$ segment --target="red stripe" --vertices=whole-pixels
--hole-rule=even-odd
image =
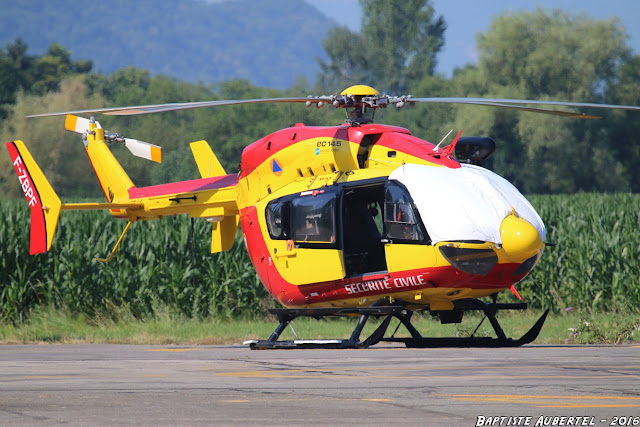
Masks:
[[[302,306],[315,303],[326,303],[348,299],[368,297],[377,297],[407,291],[436,288],[451,289],[507,289],[522,279],[524,275],[514,276],[514,272],[520,264],[497,264],[487,276],[473,275],[461,272],[452,266],[428,267],[391,273],[377,273],[320,283],[310,283],[306,285],[294,285],[286,281],[276,269],[259,226],[258,215],[255,205],[241,210],[241,224],[250,257],[258,275],[267,289],[278,301],[287,306]]]
[[[392,150],[396,150],[436,164],[455,169],[460,167],[460,163],[445,153],[443,149],[437,151],[433,151],[435,145],[408,134],[394,132],[383,134],[375,145],[387,147]]]
[[[47,252],[47,242],[46,223],[40,197],[36,187],[21,156],[17,147],[14,142],[9,142],[7,145],[14,168],[17,174],[22,188],[31,210],[30,225],[30,255]]]
[[[230,173],[229,175],[171,183],[139,188],[133,187],[128,190],[130,199],[135,199],[155,196],[194,192],[235,186],[238,181],[238,176]]]

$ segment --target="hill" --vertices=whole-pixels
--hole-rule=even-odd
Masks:
[[[51,0],[43,2],[0,0],[0,45],[4,46],[20,37],[29,47],[29,54],[43,54],[52,42],[58,42],[71,51],[73,60],[88,59],[94,60],[94,70],[106,73],[128,66],[134,66],[188,81],[210,83],[236,78],[247,79],[256,85],[282,89],[291,87],[299,75],[314,83],[319,69],[316,58],[325,56],[321,41],[335,23],[305,2],[294,0],[240,0],[209,3],[199,0],[113,0],[89,3],[83,0]]]

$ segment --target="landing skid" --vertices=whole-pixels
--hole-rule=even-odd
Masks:
[[[311,349],[315,348],[334,349],[358,349],[367,348],[381,342],[391,342],[404,343],[407,348],[452,347],[516,347],[533,342],[537,338],[550,310],[545,311],[532,328],[519,339],[515,340],[506,336],[496,317],[498,310],[523,310],[527,308],[527,303],[488,303],[475,299],[467,299],[455,301],[455,312],[475,311],[483,311],[485,316],[470,337],[432,338],[422,337],[410,320],[414,312],[403,305],[392,304],[383,299],[368,307],[352,308],[285,309],[273,309],[268,311],[277,316],[280,323],[268,340],[258,340],[246,342],[252,350],[277,349]],[[315,318],[360,315],[358,322],[349,339],[321,340],[304,340],[278,341],[279,336],[292,321],[299,317],[311,317]],[[412,337],[406,338],[384,337],[390,323],[395,316],[409,332]],[[377,317],[386,316],[382,322],[369,337],[361,341],[360,336],[369,317]],[[473,336],[485,319],[489,319],[497,338]]]

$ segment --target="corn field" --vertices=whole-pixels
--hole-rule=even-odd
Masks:
[[[576,194],[572,195],[549,195],[528,197],[547,225],[547,242],[557,244],[546,249],[539,263],[533,271],[517,288],[522,290],[521,296],[534,307],[558,309],[573,308],[595,310],[640,312],[640,194]]]
[[[257,277],[239,234],[232,250],[221,254],[210,254],[211,226],[204,220],[192,220],[186,216],[134,223],[110,263],[94,262],[94,257],[106,258],[126,225],[125,221],[112,219],[107,212],[84,212],[62,213],[52,248],[48,253],[29,256],[29,212],[23,200],[0,201],[0,311],[4,321],[21,321],[35,305],[62,307],[91,316],[116,314],[123,310],[141,318],[152,315],[156,309],[169,310],[192,317],[237,318],[261,314],[274,304]]]
[[[35,306],[61,307],[91,316],[109,315],[124,310],[140,318],[151,316],[160,308],[193,317],[233,318],[260,316],[276,304],[260,283],[250,262],[240,235],[231,251],[213,255],[209,253],[211,228],[205,220],[191,220],[186,216],[134,223],[113,260],[106,264],[94,261],[93,257],[106,257],[115,244],[125,224],[102,212],[75,212],[62,214],[52,249],[49,253],[29,256],[29,213],[24,200],[0,201],[0,310],[3,322],[21,322]],[[578,194],[573,195],[531,196],[531,201],[547,225],[547,242],[557,243],[555,247],[548,247],[537,267],[516,289],[532,307],[560,310],[570,307],[594,310],[640,310],[640,238],[637,231],[640,226],[640,195],[622,194]],[[511,298],[507,292],[503,298]]]

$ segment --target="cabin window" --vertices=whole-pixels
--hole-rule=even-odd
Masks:
[[[424,241],[425,234],[420,226],[420,222],[416,214],[416,210],[409,194],[405,187],[401,184],[394,181],[388,181],[385,191],[384,216],[384,232],[385,238],[397,241],[413,242],[418,241]]]
[[[333,193],[314,194],[289,196],[271,201],[267,206],[265,211],[267,227],[271,238],[278,240],[292,240],[303,245],[310,244],[336,244],[336,218],[337,196]]]
[[[314,196],[310,195],[296,198],[291,201],[291,239],[296,242],[313,243],[335,243],[336,230],[335,217],[336,198],[335,194],[320,193]]]

